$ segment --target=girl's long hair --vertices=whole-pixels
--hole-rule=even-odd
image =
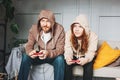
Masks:
[[[88,47],[88,37],[86,33],[84,27],[83,29],[83,33],[81,37],[80,36],[81,40],[81,49],[79,51],[83,54],[87,51]],[[77,24],[75,23],[71,25],[71,36],[70,40],[72,44],[76,51],[78,49],[79,45],[78,40],[76,39],[78,39],[74,34],[73,32],[74,24]]]

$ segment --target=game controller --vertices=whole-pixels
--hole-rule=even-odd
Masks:
[[[43,54],[43,52],[39,52],[35,51],[37,52],[32,55],[38,55],[36,56]]]
[[[80,62],[80,60],[73,60],[69,62],[74,62],[75,63]]]

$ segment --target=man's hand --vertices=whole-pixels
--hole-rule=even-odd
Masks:
[[[43,53],[42,54],[37,56],[39,56],[39,59],[46,59],[47,58],[49,53],[48,52],[47,50],[43,50],[39,51]]]
[[[38,56],[33,54],[36,53],[36,50],[31,51],[28,55],[32,58],[36,58]]]

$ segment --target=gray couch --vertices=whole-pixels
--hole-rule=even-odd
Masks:
[[[120,78],[120,66],[114,67],[110,66],[112,67],[108,66],[110,67],[107,66],[105,67],[103,67],[99,69],[95,70],[94,71],[94,75],[93,76],[95,77],[94,80],[115,80],[112,78]],[[83,75],[83,71],[82,67],[78,66],[75,66],[73,69],[73,75],[76,76],[82,76]],[[107,41],[109,45],[110,44],[111,47],[114,48],[118,47],[120,50],[120,41]],[[103,41],[104,40],[99,40],[98,44],[98,48],[99,48],[101,44]],[[53,72],[52,69],[53,71],[53,68],[49,69],[52,71],[49,72],[47,73],[50,74],[49,73],[51,74],[50,75],[54,75],[54,74],[50,72]],[[40,72],[38,71],[43,68],[40,68],[40,66],[37,66],[36,69],[40,69],[36,72]],[[47,66],[43,66],[46,67],[54,67],[50,65],[45,65]]]
[[[36,66],[32,66],[31,69],[30,73],[29,80],[54,80],[54,71],[53,66],[46,63],[46,64]],[[18,73],[21,60],[22,56],[20,55],[22,55],[20,51],[21,51],[19,47],[18,48],[14,48],[9,59],[8,63],[6,67],[6,69],[9,75],[11,75],[11,77],[18,75],[16,73],[12,74],[10,73],[12,72],[16,72]],[[120,66],[116,66],[118,67],[105,67],[95,70],[94,71],[94,77],[107,78],[120,78]],[[76,76],[81,76],[83,75],[83,71],[82,67],[78,66],[75,66],[73,69],[73,75]],[[114,48],[118,47],[120,50],[120,41],[108,41],[108,42],[112,48]],[[100,46],[103,41],[100,40],[98,44],[98,48]],[[12,62],[13,58],[16,59],[15,62],[13,60]],[[97,80],[99,79],[94,79]],[[13,65],[14,63],[14,67]]]

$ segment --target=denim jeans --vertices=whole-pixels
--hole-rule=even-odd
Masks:
[[[43,60],[40,60],[38,57],[34,59],[30,58],[28,55],[24,54],[23,53],[22,60],[19,72],[18,79],[19,80],[28,80],[28,77],[31,65],[39,65],[44,63],[48,63],[52,65],[53,65],[54,69],[54,80],[64,80],[64,64],[65,66],[64,61],[63,55],[60,55],[54,58],[47,58]]]

